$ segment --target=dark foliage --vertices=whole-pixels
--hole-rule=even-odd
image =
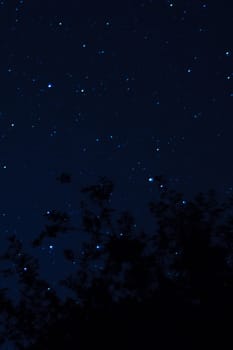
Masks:
[[[181,194],[168,188],[162,176],[155,177],[160,199],[149,204],[150,211],[158,226],[154,233],[138,232],[134,219],[129,212],[116,213],[110,206],[113,187],[112,182],[105,178],[101,178],[99,183],[81,190],[88,198],[80,203],[83,221],[80,230],[88,235],[79,254],[69,248],[64,249],[65,260],[72,262],[78,259],[77,270],[59,283],[74,292],[74,297],[62,301],[46,282],[40,279],[38,272],[38,261],[23,251],[22,243],[14,236],[9,237],[9,245],[6,253],[1,256],[1,262],[10,262],[11,268],[1,269],[3,278],[16,275],[18,279],[20,299],[15,305],[7,296],[7,289],[0,289],[1,311],[3,329],[0,339],[1,343],[8,339],[14,342],[16,349],[38,350],[55,349],[85,349],[93,344],[103,348],[170,348],[171,346],[181,348],[196,348],[206,340],[209,348],[213,344],[223,347],[223,342],[231,341],[230,334],[231,324],[228,320],[233,311],[233,201],[230,196],[224,203],[218,203],[214,191],[210,191],[206,194],[200,193],[192,200],[186,202]],[[46,237],[53,237],[78,229],[71,225],[69,215],[52,210],[46,217],[52,224],[47,226],[38,238],[33,241],[33,246],[39,246]]]

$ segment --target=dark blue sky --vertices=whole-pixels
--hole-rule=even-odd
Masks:
[[[230,1],[203,1],[195,0],[163,1],[69,1],[1,1],[0,3],[0,179],[0,217],[2,238],[15,232],[27,245],[39,233],[46,221],[42,215],[48,210],[65,209],[77,222],[80,197],[79,190],[83,185],[96,183],[98,176],[109,176],[116,185],[115,205],[119,208],[128,208],[137,213],[145,212],[144,204],[156,194],[156,181],[148,181],[155,175],[164,174],[172,186],[184,192],[187,199],[198,191],[215,188],[221,196],[232,191],[233,185],[232,140],[233,122],[233,72],[232,5]],[[53,242],[46,242],[39,252],[45,273],[61,274],[57,262],[58,250],[69,245],[67,237],[52,249],[48,248]],[[55,178],[63,171],[71,173],[73,181],[71,185],[61,185]]]

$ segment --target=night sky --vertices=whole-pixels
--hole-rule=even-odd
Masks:
[[[163,0],[127,1],[81,1],[75,0],[59,1],[51,0],[17,1],[1,0],[0,5],[0,188],[1,195],[0,208],[2,247],[6,236],[15,233],[27,246],[42,230],[46,222],[43,214],[54,209],[67,211],[75,222],[79,222],[80,189],[85,185],[95,184],[100,176],[107,176],[114,182],[116,189],[113,199],[114,206],[120,209],[128,208],[137,214],[146,212],[145,205],[157,192],[154,176],[164,174],[175,189],[183,191],[187,200],[195,193],[215,188],[222,197],[233,190],[232,134],[233,128],[233,69],[232,10],[230,1],[209,1],[189,0],[167,1]],[[51,284],[61,273],[59,262],[60,253],[71,239],[67,236],[55,242],[46,240],[37,252],[42,264],[42,274],[50,276]],[[62,184],[56,179],[63,171],[72,174],[72,184]],[[147,214],[138,216],[143,224]],[[63,265],[62,272],[67,272]]]

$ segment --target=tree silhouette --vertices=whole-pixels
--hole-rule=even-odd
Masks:
[[[86,238],[79,253],[69,247],[63,249],[64,259],[70,262],[78,261],[77,270],[58,283],[73,293],[73,297],[67,297],[65,301],[61,300],[47,282],[41,279],[38,272],[39,264],[36,258],[31,256],[23,250],[22,242],[15,236],[10,236],[8,249],[1,257],[2,262],[8,262],[11,267],[0,270],[4,279],[16,274],[18,280],[19,300],[14,303],[7,294],[8,290],[2,288],[0,293],[2,324],[1,345],[7,339],[14,343],[16,349],[66,349],[87,348],[95,338],[101,347],[112,348],[122,346],[126,348],[140,347],[167,348],[178,342],[179,347],[188,348],[203,336],[210,342],[216,339],[213,333],[218,334],[225,329],[224,340],[231,325],[227,321],[233,310],[233,197],[229,196],[223,203],[219,202],[214,191],[197,194],[193,200],[185,201],[182,194],[168,188],[164,176],[155,176],[159,198],[149,204],[149,209],[156,223],[154,232],[137,231],[135,218],[127,211],[117,213],[111,206],[111,199],[114,187],[113,183],[106,178],[100,178],[99,183],[85,188],[81,191],[85,197],[80,204],[82,223],[81,227],[74,227],[68,214],[54,210],[45,215],[49,223],[40,235],[31,243],[35,247],[40,246],[45,239],[70,232],[82,233]],[[213,330],[210,334],[207,329],[207,325]],[[107,339],[112,336],[111,344]]]

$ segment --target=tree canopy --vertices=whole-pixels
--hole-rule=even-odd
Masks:
[[[111,207],[111,197],[115,187],[112,181],[101,177],[98,183],[82,189],[84,198],[80,204],[82,223],[81,229],[74,227],[68,214],[55,210],[46,214],[48,223],[40,235],[33,240],[32,246],[39,247],[47,238],[81,230],[87,237],[78,256],[74,248],[63,248],[64,259],[71,262],[78,260],[77,270],[58,283],[73,292],[74,298],[67,297],[65,301],[61,300],[54,289],[50,288],[48,283],[40,277],[38,259],[25,252],[20,240],[13,235],[8,238],[8,248],[0,258],[2,263],[8,262],[11,267],[0,270],[3,279],[13,275],[17,277],[19,289],[19,301],[14,303],[9,297],[7,287],[0,290],[2,327],[0,340],[2,345],[6,340],[12,341],[17,349],[35,350],[54,349],[71,349],[86,348],[93,343],[104,348],[134,347],[155,348],[167,348],[176,344],[180,347],[189,348],[198,346],[198,342],[205,336],[209,343],[213,341],[227,339],[231,324],[228,320],[233,310],[233,199],[230,195],[224,202],[219,202],[214,191],[197,194],[195,198],[189,201],[185,201],[182,194],[168,188],[163,177],[157,175],[156,180],[159,197],[147,206],[156,224],[153,232],[138,231],[135,219],[129,211],[118,212]],[[69,182],[71,177],[65,173],[62,181]],[[224,330],[224,338],[219,337]]]

